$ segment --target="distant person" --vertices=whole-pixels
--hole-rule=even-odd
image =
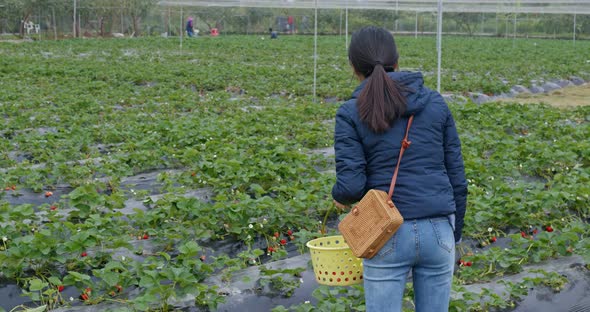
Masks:
[[[194,33],[193,23],[193,19],[192,17],[188,17],[186,25],[186,30],[188,37],[193,37]]]
[[[277,39],[278,37],[278,33],[271,28],[269,28],[270,36],[271,39]]]

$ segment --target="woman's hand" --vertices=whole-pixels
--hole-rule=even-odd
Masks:
[[[335,203],[336,208],[338,208],[340,210],[345,210],[351,208],[347,205],[342,204],[335,200],[333,200],[334,205]]]

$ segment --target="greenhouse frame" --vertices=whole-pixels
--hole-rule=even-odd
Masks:
[[[443,12],[495,13],[514,13],[515,25],[517,14],[522,13],[557,14],[574,14],[573,38],[575,42],[576,22],[576,14],[590,14],[590,1],[581,0],[575,1],[560,0],[556,1],[531,1],[527,0],[503,1],[486,0],[477,2],[456,0],[439,1],[419,0],[410,1],[374,0],[276,0],[228,0],[212,1],[190,0],[163,0],[158,3],[162,6],[172,6],[227,7],[246,7],[315,9],[314,30],[314,75],[313,94],[315,99],[317,84],[317,40],[318,33],[317,21],[317,9],[346,9],[346,46],[348,46],[348,9],[374,9],[419,12],[437,12],[437,89],[440,93],[441,86],[442,28]]]

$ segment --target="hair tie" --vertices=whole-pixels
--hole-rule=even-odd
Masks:
[[[380,60],[376,61],[374,67],[378,66],[379,65],[383,66],[382,61],[378,61]]]

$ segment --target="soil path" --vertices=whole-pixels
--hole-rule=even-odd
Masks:
[[[590,106],[590,82],[582,85],[569,87],[561,89],[548,93],[533,94],[527,93],[523,93],[514,98],[502,99],[496,100],[499,102],[529,104],[543,103],[560,108],[572,108],[580,106]]]

